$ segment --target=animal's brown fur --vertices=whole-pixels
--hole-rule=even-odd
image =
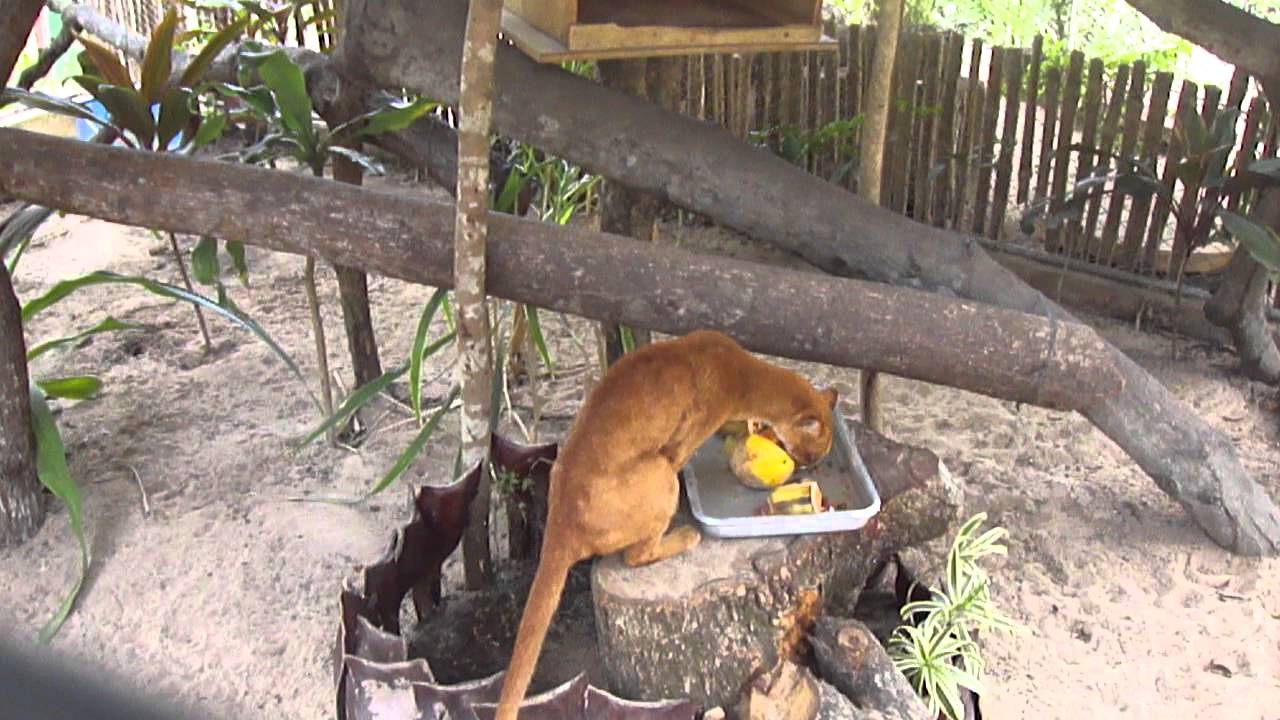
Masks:
[[[819,391],[799,375],[754,357],[725,335],[712,331],[697,331],[674,340],[649,344],[614,363],[582,406],[551,470],[547,521],[538,569],[530,590],[495,719],[513,720],[528,688],[545,635],[556,609],[569,571],[578,561],[622,551],[625,563],[634,567],[659,561],[694,547],[702,537],[696,528],[686,526],[667,532],[680,498],[677,472],[705,440],[728,421],[764,421],[800,467],[816,463],[829,452],[832,442],[832,416],[837,397],[834,389]]]

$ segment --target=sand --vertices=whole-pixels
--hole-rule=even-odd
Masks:
[[[107,386],[99,400],[58,406],[72,471],[84,489],[86,521],[94,557],[84,596],[48,651],[120,678],[120,682],[236,718],[331,718],[334,701],[330,655],[341,578],[379,555],[393,530],[407,519],[409,482],[445,482],[456,441],[456,415],[397,485],[358,507],[292,501],[299,496],[351,496],[373,485],[416,431],[406,410],[384,401],[371,437],[357,450],[314,445],[294,455],[289,444],[320,420],[300,385],[262,344],[221,320],[210,319],[216,348],[207,358],[190,309],[124,286],[88,288],[36,318],[28,329],[28,343],[68,334],[110,315],[149,329],[98,337],[81,350],[47,355],[35,364],[40,375],[98,372]],[[887,431],[894,438],[935,450],[965,486],[968,512],[984,511],[1010,531],[1008,558],[990,563],[996,601],[1029,631],[1021,637],[984,636],[989,671],[983,710],[988,718],[1280,718],[1280,560],[1237,558],[1218,548],[1114,444],[1081,418],[892,377],[887,381]],[[1249,471],[1275,496],[1280,495],[1276,391],[1238,378],[1229,354],[1182,341],[1178,360],[1170,359],[1170,337],[1137,333],[1123,323],[1094,319],[1096,326],[1211,424],[1230,436]],[[179,281],[165,241],[144,231],[68,216],[48,222],[18,271],[16,289],[27,301],[62,278],[101,268]],[[64,508],[55,504],[40,535],[22,548],[0,551],[0,627],[28,644],[71,584],[79,562]],[[298,359],[313,386],[315,364],[301,281],[302,259],[250,250],[250,287],[227,275],[231,296]],[[564,377],[542,386],[548,417],[535,429],[541,439],[555,439],[579,401],[595,345],[588,323],[544,322]],[[371,277],[373,312],[386,367],[403,362],[429,289]],[[335,281],[325,269],[321,288],[333,370],[350,383]],[[768,256],[720,229],[688,226],[677,241],[747,256]],[[849,414],[857,413],[856,372],[806,365],[802,369],[840,385]],[[448,373],[445,357],[427,375]],[[431,388],[447,389],[445,374]]]

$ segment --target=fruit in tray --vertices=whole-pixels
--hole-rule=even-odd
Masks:
[[[730,468],[735,477],[745,486],[757,489],[768,489],[778,487],[790,478],[795,468],[794,460],[773,440],[766,434],[758,432],[751,432],[745,435],[737,434],[729,434],[724,441],[724,450],[728,458]]]
[[[782,485],[771,492],[766,505],[762,508],[764,515],[788,515],[818,513],[825,511],[823,496],[817,482],[810,480]]]

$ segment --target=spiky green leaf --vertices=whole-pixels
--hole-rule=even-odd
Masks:
[[[162,20],[153,29],[144,57],[141,69],[140,95],[148,106],[160,100],[164,88],[168,81],[172,67],[172,53],[175,30],[178,18],[177,8],[170,6]]]
[[[93,376],[69,376],[57,378],[36,380],[36,383],[47,396],[73,400],[84,400],[91,399],[99,395],[103,384],[100,378]]]
[[[33,382],[30,386],[30,398],[32,414],[32,426],[37,452],[36,462],[38,478],[45,487],[67,507],[70,527],[79,545],[81,553],[81,564],[80,571],[72,587],[52,617],[40,631],[38,637],[39,642],[47,643],[55,636],[69,615],[78,597],[90,564],[90,554],[84,533],[80,490],[71,475],[66,462],[65,448],[52,413],[41,390]]]
[[[410,384],[410,396],[411,404],[416,420],[421,424],[421,378],[423,362],[425,358],[426,339],[430,325],[438,309],[446,298],[447,290],[439,287],[433,294],[422,311],[411,350],[409,362]]]
[[[181,77],[180,82],[183,86],[192,87],[199,82],[220,52],[242,33],[252,18],[247,15],[243,15],[213,35],[193,60],[188,64]]]
[[[44,342],[33,347],[27,352],[27,359],[29,363],[49,351],[70,345],[75,345],[93,336],[103,333],[143,328],[143,326],[125,323],[109,316],[94,326],[80,333]]]
[[[24,324],[29,323],[31,318],[76,291],[85,287],[106,284],[128,284],[141,287],[159,296],[188,302],[204,308],[229,321],[241,329],[248,330],[270,348],[305,388],[306,382],[298,366],[291,356],[253,319],[239,310],[224,306],[204,296],[189,292],[184,289],[142,277],[121,275],[110,271],[96,271],[89,274],[57,283],[44,294],[26,303],[21,310]],[[308,392],[317,408],[323,407],[315,395],[308,386]]]
[[[424,425],[408,446],[402,453],[390,470],[385,474],[377,484],[365,494],[366,499],[382,491],[403,474],[420,452],[437,428],[444,415],[448,412],[460,392],[460,387],[455,385],[443,403]]]

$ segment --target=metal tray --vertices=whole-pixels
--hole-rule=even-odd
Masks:
[[[846,424],[842,418],[836,425],[832,451],[817,466],[796,471],[795,479],[805,478],[815,480],[830,503],[843,503],[849,509],[819,513],[767,516],[754,514],[766,501],[770,491],[752,489],[741,484],[732,474],[722,449],[723,440],[715,435],[702,445],[682,470],[692,513],[707,534],[716,537],[756,537],[849,531],[859,529],[880,510],[880,497]]]

